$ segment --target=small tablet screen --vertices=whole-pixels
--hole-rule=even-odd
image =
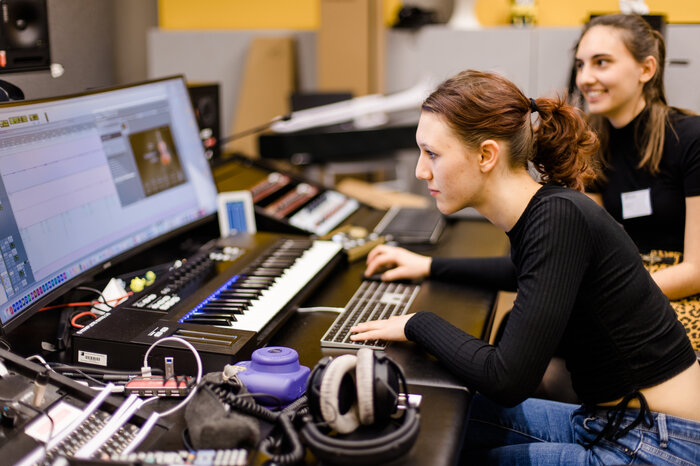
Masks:
[[[218,212],[221,238],[237,234],[243,232],[252,233],[256,233],[256,227],[252,197],[249,191],[235,191],[231,192],[218,193]]]

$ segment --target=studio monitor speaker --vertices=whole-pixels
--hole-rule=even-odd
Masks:
[[[49,43],[48,22],[48,13],[46,0],[0,0],[0,72],[10,72],[31,71],[49,69],[51,64]]]
[[[205,149],[205,153],[210,162],[214,162],[220,160],[220,118],[219,95],[219,85],[216,83],[188,83],[188,88],[197,121],[200,131],[200,135]]]

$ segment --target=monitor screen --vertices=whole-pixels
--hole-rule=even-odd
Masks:
[[[80,280],[155,242],[183,229],[213,218],[217,210],[217,190],[204,152],[186,84],[181,75],[128,86],[42,100],[15,102],[0,107],[0,323],[6,333]]]

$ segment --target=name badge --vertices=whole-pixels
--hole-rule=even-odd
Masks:
[[[622,209],[622,218],[627,219],[641,217],[651,215],[652,211],[650,193],[650,188],[641,190],[621,193]]]

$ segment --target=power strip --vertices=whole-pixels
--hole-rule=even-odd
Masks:
[[[135,394],[138,396],[150,397],[154,396],[165,397],[185,397],[189,392],[189,385],[192,380],[191,376],[177,377],[170,377],[166,380],[161,376],[140,376],[132,379],[126,384],[124,392],[126,395]]]

